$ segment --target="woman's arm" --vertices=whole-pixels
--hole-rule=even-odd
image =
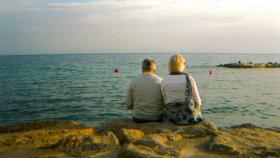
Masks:
[[[192,89],[192,93],[195,105],[196,108],[200,108],[201,106],[201,101],[198,90],[196,84],[196,83],[192,76],[190,74],[189,76],[190,80]]]

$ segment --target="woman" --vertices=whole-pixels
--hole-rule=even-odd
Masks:
[[[201,111],[200,109],[201,105],[201,100],[197,88],[195,81],[192,76],[188,74],[183,72],[185,69],[185,59],[183,55],[177,54],[178,55],[171,56],[169,62],[169,75],[163,78],[161,86],[162,93],[165,106],[164,108],[163,117],[166,121],[167,120],[171,121],[176,124],[193,124],[202,120]]]

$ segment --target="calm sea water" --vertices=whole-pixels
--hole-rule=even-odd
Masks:
[[[17,56],[0,56],[0,125],[42,119],[72,119],[91,126],[97,126],[107,120],[124,117],[127,118],[131,117],[131,112],[126,109],[124,102],[125,95],[127,87],[131,79],[140,73],[140,69],[141,61],[147,57],[155,59],[158,64],[158,75],[163,76],[167,74],[167,69],[168,59],[171,54],[91,54],[89,55],[39,55]],[[195,79],[202,99],[203,114],[205,118],[213,120],[221,126],[230,126],[243,123],[251,123],[265,127],[280,128],[280,69],[236,69],[218,68],[214,66],[222,63],[235,62],[240,60],[244,62],[280,62],[280,55],[239,55],[217,54],[184,54],[187,58],[187,72],[191,73]],[[115,67],[120,67],[120,74],[112,72]],[[210,77],[207,72],[211,69],[214,74]]]

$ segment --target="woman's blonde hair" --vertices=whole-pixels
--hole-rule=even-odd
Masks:
[[[184,56],[180,54],[176,54],[176,55],[171,56],[169,60],[169,68],[168,66],[169,73],[177,72],[179,71],[183,71],[185,67],[185,58]]]

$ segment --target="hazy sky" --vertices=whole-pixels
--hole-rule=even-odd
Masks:
[[[102,52],[219,52],[242,53],[280,53],[280,0],[0,0],[0,54],[6,54],[57,53]]]

